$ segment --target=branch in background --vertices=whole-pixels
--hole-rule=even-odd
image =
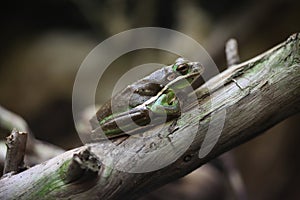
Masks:
[[[28,125],[24,119],[18,115],[10,111],[9,111],[1,106],[0,107],[0,126],[5,128],[9,130],[11,130],[15,128],[20,131],[28,133],[30,132]]]
[[[61,199],[65,198],[78,199],[135,199],[169,182],[179,178],[189,173],[205,163],[225,152],[253,138],[284,119],[300,111],[300,35],[293,35],[287,41],[260,55],[248,61],[231,67],[213,78],[196,90],[199,100],[191,105],[191,109],[177,121],[178,129],[170,135],[168,131],[168,126],[161,127],[160,135],[139,140],[135,137],[130,137],[118,145],[118,149],[114,149],[114,144],[108,141],[91,144],[66,152],[42,164],[33,167],[21,173],[9,177],[5,177],[0,180],[0,198],[37,199]],[[86,181],[78,184],[72,183],[68,184],[64,182],[63,176],[68,170],[66,166],[72,159],[75,153],[82,151],[86,146],[90,147],[90,151],[97,156],[102,163],[96,181],[92,182]],[[206,132],[211,124],[211,117],[213,113],[218,117],[226,108],[226,118],[222,133],[214,147],[209,153],[203,157],[199,158],[199,150],[206,137]],[[126,172],[141,166],[148,167],[164,161],[183,147],[182,143],[189,139],[193,130],[198,130],[194,139],[184,154],[179,156],[177,160],[164,168],[146,173],[130,173]],[[243,87],[242,91],[232,80],[234,79]],[[117,171],[116,166],[122,167],[125,171]],[[215,106],[211,106],[212,97],[215,101]],[[153,152],[155,157],[149,157],[149,152]],[[173,146],[169,151],[164,149]],[[126,155],[125,150],[132,153]],[[198,110],[199,105],[201,109],[200,114]],[[163,149],[159,154],[155,152]],[[211,89],[209,94],[207,87]],[[164,139],[160,136],[168,136]],[[90,187],[85,187],[88,183]]]
[[[52,158],[65,152],[65,150],[60,147],[57,146],[44,141],[38,140],[32,137],[31,136],[33,143],[30,150],[27,145],[25,160],[25,163],[30,166],[32,166],[43,162]]]
[[[218,157],[218,158],[221,162],[222,167],[224,172],[224,174],[229,182],[232,190],[236,199],[239,200],[246,200],[249,198],[248,197],[245,185],[241,175],[240,171],[236,165],[236,163],[233,155],[231,152],[227,152]]]
[[[7,141],[6,146],[7,144],[7,150],[3,174],[6,174],[10,172],[16,173],[20,171],[25,169],[24,161],[24,157],[26,148],[27,137],[27,133],[23,132],[20,132],[15,129],[14,129],[11,134],[7,137]]]
[[[235,196],[229,191],[228,185],[228,181],[222,172],[217,168],[209,162],[181,179],[172,182],[138,199],[141,200],[183,200],[181,199],[190,200],[206,200],[227,199],[231,199]],[[231,198],[225,198],[229,196]]]

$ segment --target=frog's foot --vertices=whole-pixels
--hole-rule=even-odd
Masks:
[[[167,135],[173,134],[173,133],[179,129],[179,126],[177,126],[177,119],[175,119],[175,121],[174,119],[172,123],[168,128],[168,130],[169,134]]]
[[[109,139],[117,146],[119,145],[129,138],[130,135],[123,135],[123,136],[116,138]]]

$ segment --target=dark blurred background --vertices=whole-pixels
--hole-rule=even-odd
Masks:
[[[224,51],[224,46],[227,39],[233,37],[238,39],[241,59],[246,60],[268,49],[286,39],[289,35],[300,31],[300,1],[284,0],[208,0],[190,1],[176,0],[172,1],[100,0],[30,0],[22,2],[12,1],[2,2],[0,10],[0,40],[1,44],[0,53],[0,105],[22,116],[28,123],[36,137],[67,149],[82,145],[74,128],[71,106],[71,97],[73,84],[77,70],[85,57],[95,46],[108,37],[128,29],[146,26],[156,26],[174,29],[190,36],[203,45],[213,58],[222,71],[226,65]],[[269,130],[264,134],[237,148],[233,151],[238,167],[241,172],[250,199],[263,200],[300,199],[300,161],[297,148],[299,141],[299,115],[286,120]],[[137,63],[157,62],[157,51],[146,51],[133,53],[127,57],[114,63],[120,70],[112,70],[108,71],[98,98],[100,104],[108,98],[117,78]],[[173,62],[170,56],[159,56],[159,62],[167,64]],[[1,130],[2,139],[10,132],[6,130]]]

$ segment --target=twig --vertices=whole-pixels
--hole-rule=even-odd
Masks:
[[[232,38],[226,42],[225,51],[226,56],[227,64],[228,67],[232,67],[234,65],[239,63],[240,61],[240,59],[238,51],[238,44],[236,39]],[[242,91],[243,89],[235,79],[232,79],[233,83],[234,82]]]
[[[239,63],[240,61],[240,59],[238,51],[238,44],[236,39],[232,38],[230,39],[226,42],[225,50],[227,63],[228,67],[232,67],[231,66]]]
[[[20,132],[15,129],[14,129],[11,134],[11,135],[7,137],[7,141],[6,146],[7,144],[7,150],[3,174],[5,174],[11,172],[18,172],[24,169],[24,158],[26,147],[27,137],[27,133],[23,132]]]

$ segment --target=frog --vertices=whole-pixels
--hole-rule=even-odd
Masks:
[[[121,136],[128,135],[128,133],[141,132],[140,127],[144,127],[151,122],[151,119],[155,119],[155,123],[150,124],[157,124],[164,123],[163,118],[166,122],[179,117],[181,113],[181,108],[179,99],[176,95],[182,92],[203,73],[204,67],[198,62],[192,62],[184,58],[179,57],[173,64],[165,66],[153,72],[149,75],[131,84],[118,93],[100,107],[96,114],[97,125],[92,127],[94,132],[96,132],[98,128],[101,128],[107,138],[116,138]],[[132,128],[132,121],[139,125]]]

